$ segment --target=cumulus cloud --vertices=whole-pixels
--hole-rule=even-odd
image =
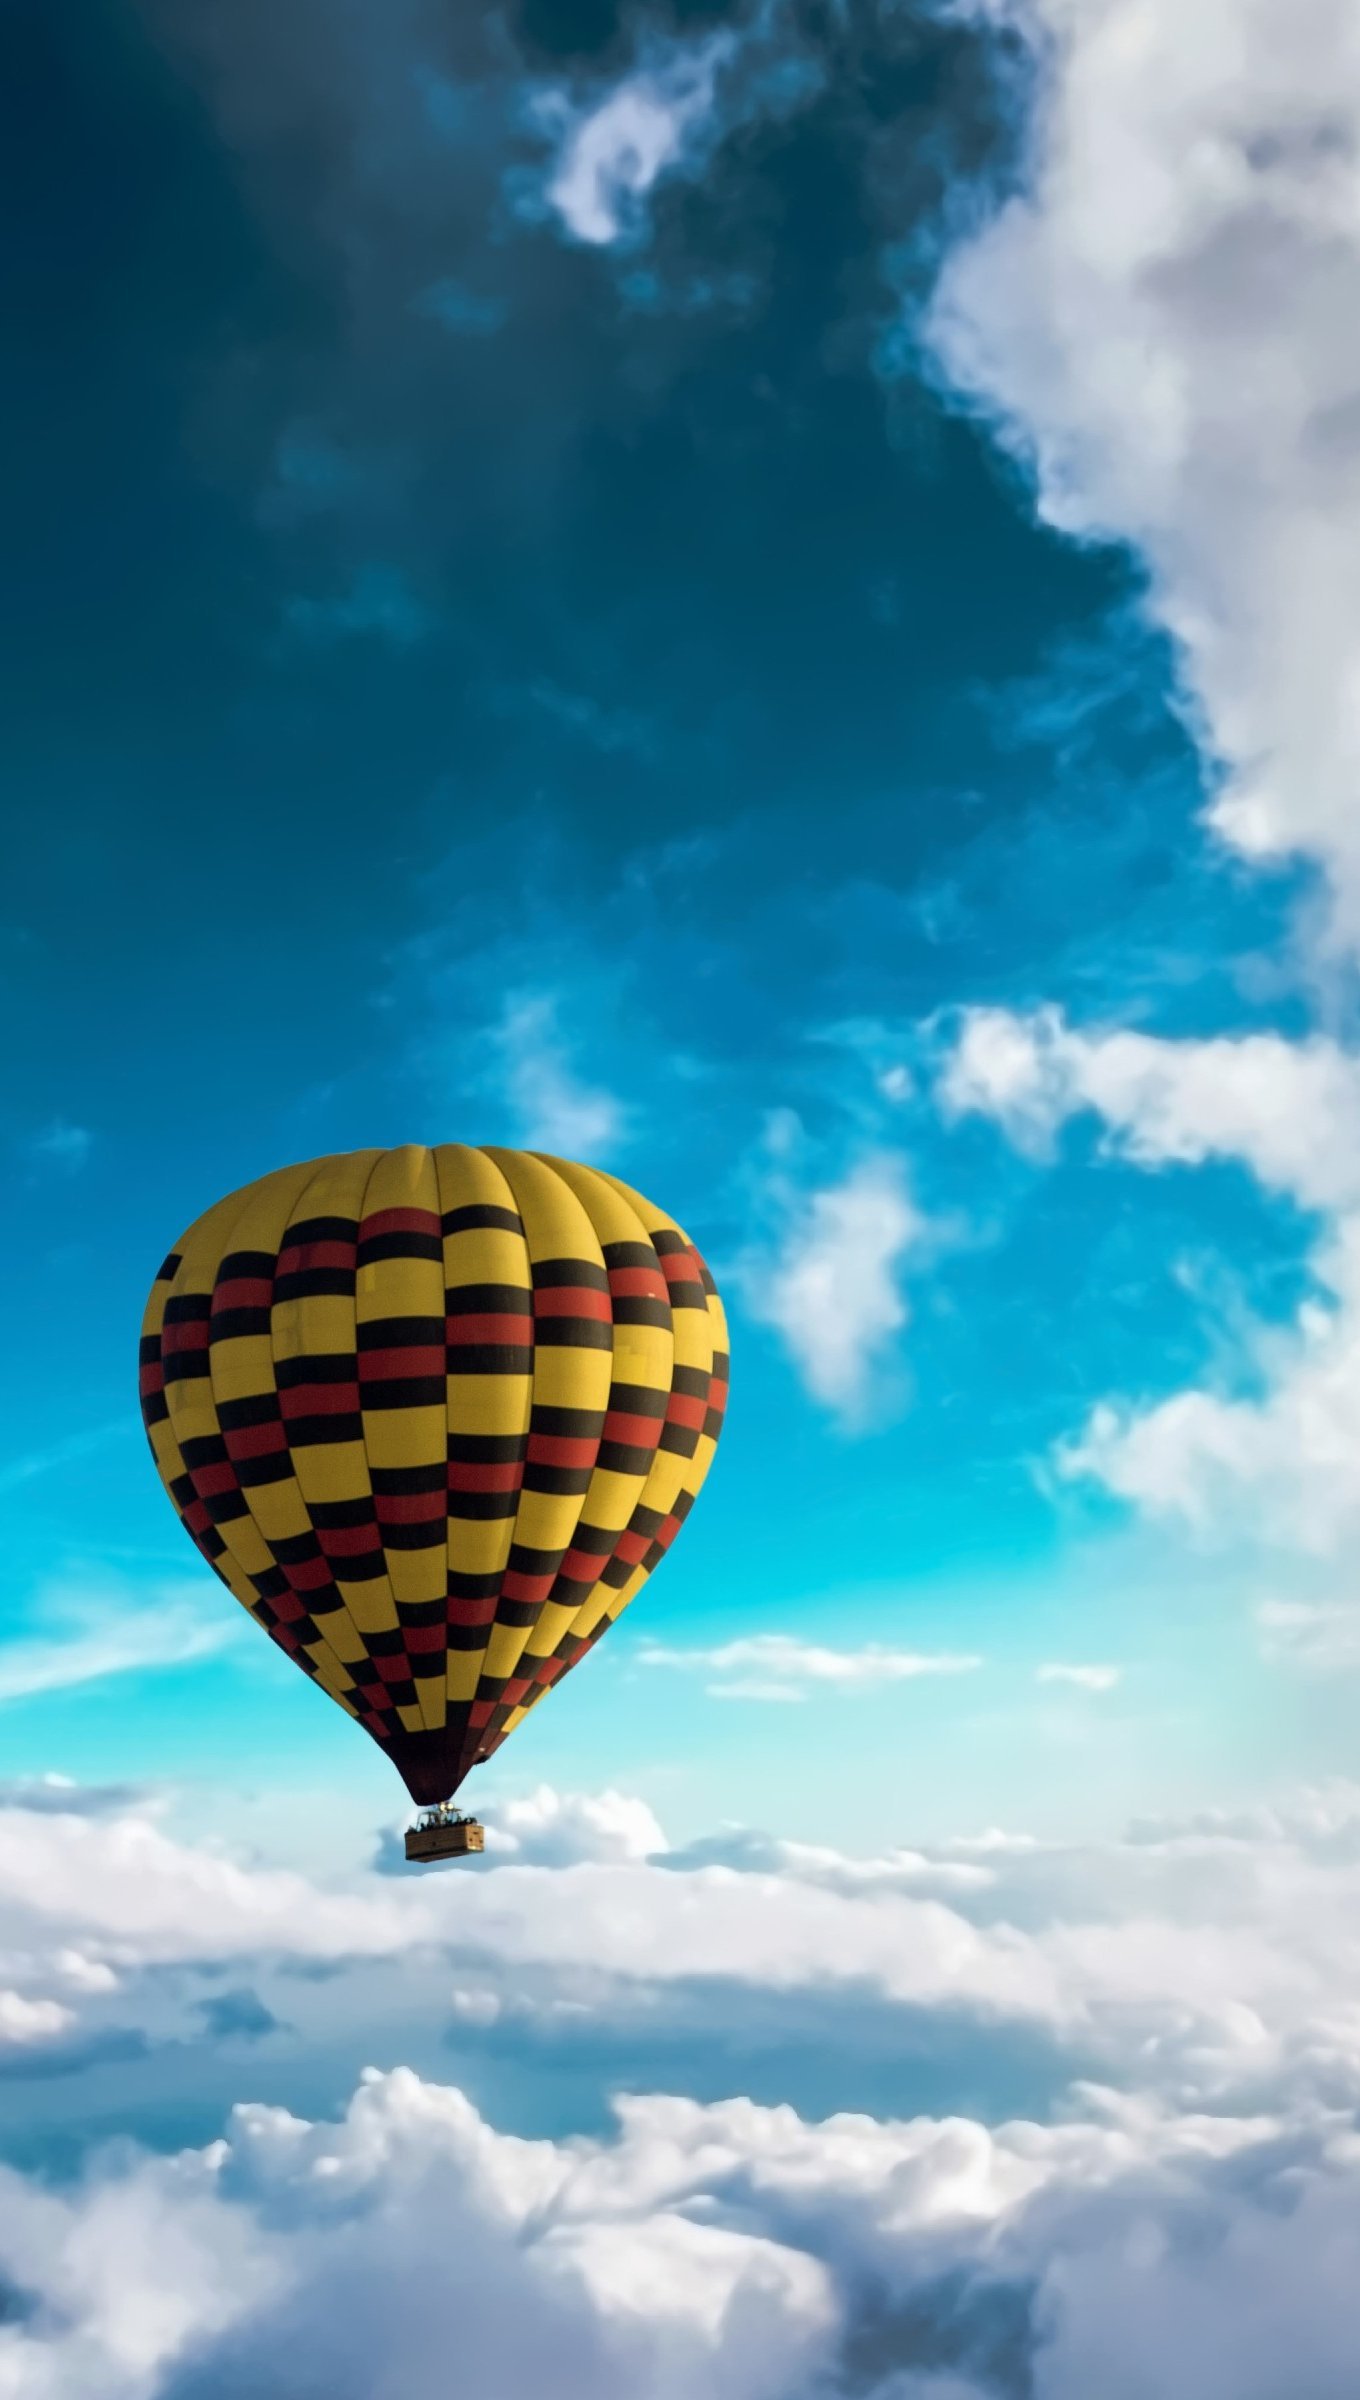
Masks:
[[[532,1793],[506,1801],[493,1812],[489,1835],[494,1851],[526,1864],[558,1866],[584,1861],[641,1860],[667,1850],[667,1838],[651,1808],[640,1798],[609,1789],[597,1794],[561,1794],[544,1783]]]
[[[1306,853],[1330,869],[1346,931],[1360,930],[1360,573],[1350,535],[1360,483],[1360,30],[1349,0],[1308,0],[1287,15],[1251,0],[1135,0],[992,0],[980,13],[1023,33],[1034,61],[1025,187],[947,257],[926,328],[941,371],[1031,472],[1044,518],[1079,539],[1131,542],[1149,566],[1151,605],[1178,643],[1187,694],[1218,777],[1209,814],[1222,837],[1254,860]]]
[[[907,1322],[907,1306],[899,1285],[902,1260],[924,1233],[924,1222],[908,1195],[901,1162],[887,1153],[865,1159],[839,1184],[815,1191],[798,1205],[779,1255],[746,1273],[747,1297],[754,1314],[779,1331],[811,1395],[852,1425],[863,1420],[875,1372]]]
[[[977,1655],[904,1652],[870,1643],[852,1651],[829,1648],[774,1632],[735,1640],[708,1648],[682,1649],[648,1642],[638,1653],[642,1665],[713,1673],[725,1679],[708,1687],[715,1697],[766,1700],[802,1700],[817,1688],[859,1693],[886,1684],[924,1677],[973,1671],[984,1663]]]
[[[1113,1150],[1141,1166],[1200,1165],[1212,1160],[1239,1160],[1264,1186],[1320,1211],[1360,1205],[1360,1060],[1322,1036],[1298,1044],[1272,1033],[1201,1040],[1170,1040],[1119,1028],[1074,1029],[1057,1008],[1024,1014],[982,1006],[964,1011],[938,1084],[939,1097],[949,1114],[979,1113],[991,1117],[1019,1146],[1045,1151],[1064,1122],[1084,1112],[1100,1119]]]
[[[619,2101],[609,2137],[532,2141],[495,2132],[462,2093],[401,2070],[366,2074],[339,2120],[315,2122],[257,2104],[237,2108],[224,2139],[171,2160],[127,2157],[59,2192],[5,2174],[0,2265],[22,2300],[4,2334],[12,2388],[83,2400],[219,2400],[245,2389],[264,2400],[310,2391],[355,2400],[431,2385],[455,2354],[467,2382],[601,2400],[685,2400],[699,2388],[722,2400],[805,2400],[831,2387],[882,2400],[976,2393],[980,2400],[1073,2400],[1116,2379],[1120,2400],[1268,2400],[1288,2388],[1338,2400],[1349,2390],[1360,2323],[1353,2262],[1360,2217],[1354,2134],[1337,2113],[1304,2121],[1164,2112],[1094,2089],[1063,2123],[803,2118],[790,2109],[649,2095]]]
[[[402,1911],[380,1888],[364,1892],[327,1893],[291,1871],[245,1866],[214,1851],[182,1843],[139,1808],[91,1810],[78,1792],[64,1808],[49,1786],[40,1787],[36,1801],[11,1786],[0,1798],[0,1936],[15,1939],[21,1927],[32,1946],[61,1940],[87,1953],[140,1963],[217,1960],[279,1952],[300,1957],[332,1958],[390,1953],[421,1929],[419,1902]]]

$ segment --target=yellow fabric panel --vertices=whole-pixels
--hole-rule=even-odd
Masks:
[[[390,1582],[386,1576],[366,1581],[344,1581],[338,1573],[335,1582],[345,1599],[347,1611],[358,1632],[363,1648],[369,1649],[369,1636],[386,1634],[399,1630],[399,1617]]]
[[[577,1196],[549,1164],[537,1154],[489,1147],[481,1154],[499,1168],[511,1190],[525,1229],[525,1240],[532,1265],[551,1259],[578,1259],[603,1267],[603,1261],[592,1225]]]
[[[212,1348],[212,1393],[215,1410],[221,1402],[248,1398],[273,1388],[273,1353],[268,1332],[225,1340],[215,1337]],[[260,1246],[233,1242],[233,1249]]]
[[[503,1681],[512,1674],[524,1650],[528,1630],[522,1626],[511,1626],[497,1621],[491,1628],[483,1665],[483,1674],[493,1682]]]
[[[442,1671],[438,1676],[431,1677],[418,1675],[414,1678],[417,1692],[417,1701],[423,1726],[427,1729],[437,1729],[444,1724],[447,1712],[447,1691],[445,1675]]]
[[[447,1415],[450,1433],[490,1437],[527,1435],[532,1393],[532,1373],[508,1373],[461,1374],[456,1372],[447,1374]],[[510,1277],[497,1277],[498,1281],[509,1283]]]
[[[571,1632],[582,1605],[580,1601],[557,1602],[549,1600],[543,1606],[526,1642],[523,1655],[525,1662],[551,1657],[556,1653],[564,1636]]]
[[[481,1649],[466,1652],[449,1649],[446,1658],[446,1699],[457,1704],[474,1700],[483,1671],[486,1652],[484,1644]]]
[[[305,1644],[304,1648],[317,1670],[317,1679],[332,1697],[348,1692],[352,1688],[354,1679],[326,1639],[317,1642]]]
[[[298,1444],[292,1453],[297,1480],[309,1507],[329,1507],[365,1497],[371,1492],[367,1454],[362,1439],[318,1444]],[[298,1357],[319,1355],[310,1349],[293,1353]]]

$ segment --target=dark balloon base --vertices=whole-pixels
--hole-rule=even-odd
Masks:
[[[431,1806],[451,1798],[470,1769],[461,1766],[466,1738],[466,1724],[460,1721],[439,1731],[395,1734],[385,1737],[379,1745],[395,1767],[413,1800],[420,1806]]]

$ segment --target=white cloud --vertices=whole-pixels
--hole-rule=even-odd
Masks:
[[[813,1644],[791,1636],[774,1633],[741,1638],[709,1648],[683,1649],[648,1642],[637,1654],[642,1665],[682,1669],[738,1678],[708,1686],[713,1697],[797,1702],[819,1687],[859,1693],[906,1680],[973,1671],[984,1663],[977,1655],[905,1652],[871,1644],[845,1651]]]
[[[0,2046],[39,2043],[66,2030],[74,2022],[73,2011],[51,1998],[28,1998],[16,1991],[0,1988]]]
[[[692,45],[672,44],[583,108],[561,89],[539,94],[534,112],[539,124],[556,138],[556,158],[545,188],[545,198],[570,238],[589,246],[612,246],[645,227],[647,199],[663,176],[703,166],[718,135],[716,78],[737,50],[736,36],[724,31]]]
[[[926,329],[944,374],[1032,469],[1044,518],[1078,538],[1130,541],[1150,567],[1152,606],[1176,639],[1206,751],[1224,770],[1210,813],[1220,833],[1250,858],[1305,852],[1329,866],[1347,931],[1360,929],[1360,567],[1352,534],[1360,488],[1360,21],[1349,0],[1304,0],[1288,12],[1251,0],[995,0],[990,13],[1027,31],[1038,66],[1026,190],[948,255]]]
[[[362,1892],[327,1893],[292,1872],[244,1866],[218,1853],[181,1842],[134,1807],[97,1813],[82,1807],[79,1793],[64,1811],[42,1787],[34,1806],[13,1787],[0,1792],[0,1941],[24,1939],[34,1949],[60,1944],[90,1958],[147,1963],[223,1960],[259,1953],[328,1958],[391,1953],[425,1930],[429,1913],[418,1892],[404,1895],[405,1907],[378,1885]]]
[[[1050,1662],[1038,1667],[1036,1679],[1043,1684],[1061,1684],[1101,1694],[1114,1689],[1121,1680],[1122,1670],[1116,1666],[1095,1664],[1069,1664]]]
[[[626,1113],[620,1102],[608,1093],[582,1082],[573,1070],[558,1024],[557,1002],[547,993],[521,993],[510,996],[490,1038],[498,1060],[498,1075],[519,1118],[523,1144],[572,1157],[596,1158],[616,1147],[625,1129]]]
[[[907,1322],[907,1308],[898,1283],[902,1258],[924,1233],[924,1225],[907,1192],[900,1160],[883,1153],[863,1160],[840,1184],[814,1192],[800,1205],[778,1258],[746,1273],[747,1295],[753,1313],[779,1330],[812,1396],[853,1424],[861,1420],[869,1403],[872,1375]]]
[[[568,240],[598,249],[632,250],[648,235],[653,194],[670,178],[702,178],[720,146],[735,130],[759,118],[783,117],[803,106],[820,87],[824,69],[815,51],[802,46],[779,0],[749,11],[740,22],[689,40],[646,34],[634,64],[617,81],[582,92],[560,83],[539,86],[527,99],[529,126],[553,146],[547,174],[512,179],[522,215],[552,214]],[[709,305],[725,293],[741,302],[750,296],[746,278],[711,279],[686,277],[665,302],[683,309]],[[628,294],[634,305],[657,306],[663,289],[654,277],[634,277]]]
[[[530,1794],[504,1802],[492,1812],[487,1836],[495,1851],[525,1864],[560,1866],[588,1860],[640,1860],[667,1850],[667,1839],[651,1808],[639,1797],[608,1789],[596,1794],[561,1794],[545,1783]]]
[[[1100,1118],[1116,1151],[1143,1167],[1239,1160],[1266,1186],[1317,1210],[1360,1204],[1360,1060],[1323,1037],[1295,1044],[1275,1034],[1174,1041],[1120,1029],[1074,1030],[1056,1008],[1021,1015],[998,1007],[966,1010],[937,1088],[949,1114],[980,1113],[995,1119],[1018,1146],[1044,1150],[1067,1119],[1086,1111]]]
[[[974,1861],[901,1848],[871,1857],[850,1857],[830,1847],[778,1838],[734,1824],[667,1853],[663,1863],[675,1872],[689,1873],[702,1866],[723,1865],[742,1873],[779,1874],[849,1894],[926,1891],[974,1894],[991,1887],[995,1879],[989,1868]]]

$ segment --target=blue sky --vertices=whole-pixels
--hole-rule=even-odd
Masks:
[[[1148,2105],[1308,2116],[1297,2078],[1262,2098],[1234,2048],[1250,2008],[1275,2061],[1321,2055],[1271,1942],[1309,1956],[1319,2022],[1336,1987],[1321,1924],[1350,1922],[1360,1477],[1360,1205],[1355,504],[1360,272],[1349,161],[1360,74],[1344,12],[1320,0],[1292,45],[1236,0],[1184,24],[1170,0],[618,10],[604,0],[506,10],[112,0],[75,18],[21,6],[2,144],[17,251],[3,407],[14,478],[6,678],[4,1344],[0,1734],[16,1881],[0,1859],[0,2041],[20,2055],[11,2157],[67,2172],[90,2130],[202,2144],[241,2098],[333,2120],[372,2061],[467,2091],[504,2140],[605,2140],[611,2091],[892,2118],[1048,2119],[1093,2077]],[[132,1363],[149,1278],[182,1227],[220,1194],[285,1161],[368,1144],[455,1139],[545,1146],[607,1164],[676,1213],[714,1265],[733,1321],[733,1398],[717,1466],[681,1542],[636,1609],[470,1791],[500,1834],[464,1923],[383,1870],[405,1798],[384,1759],[233,1612],[180,1533],[144,1452]],[[894,2351],[887,2315],[852,2354],[874,2400],[972,2400],[1021,2391],[993,2349]],[[250,2325],[209,2366],[119,2361],[128,2400],[262,2390]],[[337,2142],[464,2141],[443,2107],[386,2084]],[[857,2034],[842,2043],[818,1977],[825,1944],[846,1945]],[[722,1910],[754,1874],[779,1930],[757,1956]],[[615,1945],[620,1911],[673,1950],[663,1989]],[[1163,2009],[1177,2063],[1153,2095],[1137,2029]],[[267,2214],[295,2172],[276,2147],[239,2190]],[[735,2347],[731,2400],[794,2400],[792,2368],[745,2380]],[[576,1876],[591,1941],[533,1910]],[[1039,2400],[1087,2389],[1078,2328]],[[669,2398],[664,2343],[618,2387]],[[51,1924],[24,1864],[51,1841]],[[800,2266],[780,2305],[822,2323]],[[1181,2389],[1154,2358],[1129,2398]],[[1015,2232],[1015,2287],[1048,2271]],[[582,2389],[616,2388],[586,2342]]]

